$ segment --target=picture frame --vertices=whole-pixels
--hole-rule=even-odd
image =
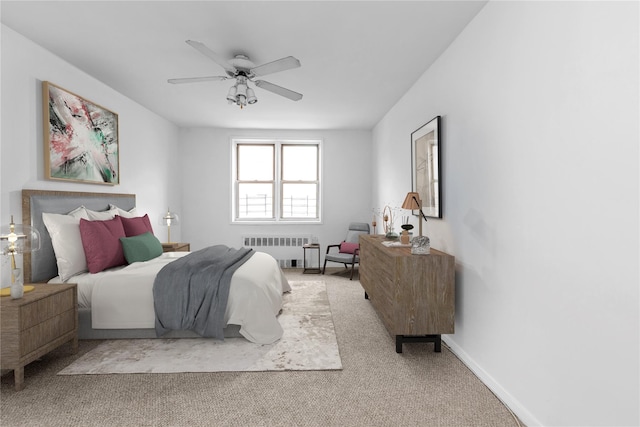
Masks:
[[[50,82],[42,81],[43,114],[44,165],[46,179],[95,184],[116,185],[120,183],[119,170],[119,136],[118,115],[114,112]]]
[[[412,191],[419,193],[422,204],[422,210],[426,217],[437,218],[442,218],[441,146],[440,129],[441,116],[437,116],[413,132],[411,133],[412,173]],[[419,215],[418,211],[414,210],[413,215]]]

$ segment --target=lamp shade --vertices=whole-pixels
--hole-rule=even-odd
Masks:
[[[420,198],[419,193],[415,192],[408,192],[402,205],[402,209],[417,210],[421,209],[421,202]]]
[[[257,97],[256,97],[254,92],[253,89],[252,89],[248,87],[246,92],[247,96],[247,103],[249,104],[253,104],[257,102]]]
[[[422,210],[422,203],[418,192],[408,192],[402,205],[403,209],[415,210],[419,210],[420,214],[419,227],[419,236],[423,236],[422,231],[422,220],[426,218]]]
[[[167,211],[161,218],[161,225],[170,226],[179,224],[179,218],[178,214],[167,209]]]
[[[231,103],[235,103],[236,99],[237,88],[235,85],[230,87],[227,97],[227,100]]]
[[[168,208],[166,213],[161,217],[161,225],[167,226],[167,243],[171,243],[171,226],[176,225],[180,223],[178,214],[171,212],[169,208]]]
[[[40,249],[41,243],[39,231],[28,225],[15,224],[12,215],[10,224],[7,226],[2,226],[0,229],[0,254],[5,255],[12,255],[32,252]]]

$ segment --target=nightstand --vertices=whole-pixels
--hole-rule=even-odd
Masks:
[[[76,284],[34,284],[35,290],[25,293],[21,299],[13,299],[9,296],[1,297],[0,302],[1,306],[0,319],[1,338],[0,361],[1,369],[14,369],[15,389],[20,390],[24,388],[24,366],[53,350],[65,343],[70,342],[74,353],[78,351],[78,338],[77,289]]]
[[[303,274],[313,273],[317,274],[321,273],[320,264],[320,245],[316,243],[307,244],[303,245]],[[307,252],[309,249],[311,257],[313,257],[312,251],[317,251],[317,262],[316,266],[307,266]]]
[[[162,243],[163,251],[164,252],[189,252],[190,250],[190,243]]]

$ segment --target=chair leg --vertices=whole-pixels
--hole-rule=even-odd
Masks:
[[[355,264],[352,264],[350,279],[351,281],[353,278],[354,271],[355,267]]]
[[[323,276],[325,273],[326,266],[327,260],[325,259],[322,271]]]

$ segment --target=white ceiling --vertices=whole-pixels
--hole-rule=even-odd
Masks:
[[[440,55],[484,5],[486,1],[131,1],[11,1],[2,0],[0,14],[2,23],[159,115],[181,126],[209,126],[229,128],[283,129],[371,129]],[[260,79],[303,93],[303,99],[295,102],[255,87],[258,102],[243,109],[227,103],[226,96],[232,80],[175,85],[166,82],[170,78],[225,75],[221,67],[185,43],[189,39],[199,41],[228,59],[239,53],[246,54],[257,66],[290,55],[299,59],[302,67],[266,76]]]

